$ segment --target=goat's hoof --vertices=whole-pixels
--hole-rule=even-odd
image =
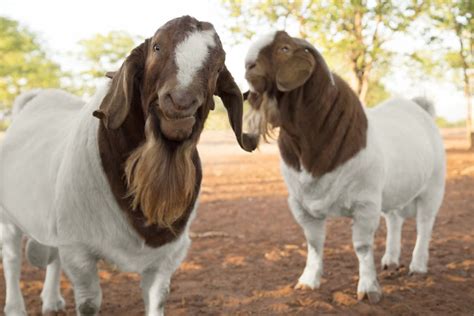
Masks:
[[[43,309],[42,314],[45,315],[65,315],[65,300],[61,297],[59,297],[56,301],[54,300],[53,299],[51,303],[47,302],[46,301],[43,305]]]
[[[369,293],[362,292],[358,292],[357,294],[357,298],[360,302],[361,301],[367,296],[368,300],[369,300],[370,304],[376,304],[380,301],[382,297],[382,293],[373,291],[374,292],[367,292]]]
[[[298,282],[295,286],[294,288],[295,290],[310,291],[314,290],[314,288],[307,284]]]
[[[395,263],[392,263],[388,264],[383,264],[383,270],[398,270],[400,266],[398,266],[400,265]]]
[[[65,316],[66,314],[67,313],[63,310],[59,310],[61,311],[48,311],[43,313],[42,315],[45,316]]]
[[[18,309],[14,308],[5,307],[4,311],[6,316],[27,316],[27,312],[22,309]]]
[[[98,312],[97,308],[95,306],[90,300],[87,300],[79,306],[78,311],[79,312],[78,314],[82,316],[93,316],[97,314]]]
[[[425,275],[427,272],[427,268],[426,266],[414,264],[412,263],[409,268],[409,274],[410,276],[415,275]]]
[[[409,276],[412,277],[424,277],[427,273],[427,271],[420,271],[414,270],[410,270],[409,272]]]

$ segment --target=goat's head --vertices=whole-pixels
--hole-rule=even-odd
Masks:
[[[302,39],[291,37],[284,31],[278,31],[263,36],[252,43],[245,60],[246,72],[245,76],[249,84],[250,90],[246,95],[251,106],[251,110],[247,119],[250,132],[264,136],[272,128],[280,126],[281,120],[276,96],[292,91],[301,87],[308,81],[315,72],[321,69],[327,74],[329,80],[333,81],[332,75],[320,53],[309,43]]]
[[[199,21],[187,15],[170,21],[161,27],[152,38],[147,39],[132,51],[117,73],[113,74],[112,84],[99,109],[94,115],[104,120],[105,126],[109,129],[117,129],[123,124],[132,107],[140,107],[146,122],[150,121],[156,137],[162,137],[171,142],[197,141],[210,110],[214,108],[213,94],[220,96],[228,112],[229,119],[240,146],[249,152],[255,148],[255,141],[247,135],[242,135],[242,94],[225,65],[225,54],[218,36],[211,23]]]

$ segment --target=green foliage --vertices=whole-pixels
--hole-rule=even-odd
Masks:
[[[14,98],[23,91],[33,88],[43,88],[58,87],[60,84],[61,70],[58,64],[52,61],[41,46],[37,36],[26,28],[21,26],[18,22],[5,17],[0,17],[0,111],[4,111],[12,107]]]
[[[0,132],[4,131],[9,127],[10,123],[9,121],[5,120],[0,120]],[[1,139],[1,134],[0,136],[0,141]]]
[[[384,101],[390,97],[390,93],[386,90],[384,86],[380,81],[375,81],[377,82],[372,82],[370,83],[366,99],[366,103],[367,107],[372,107]]]
[[[79,41],[81,48],[80,55],[84,61],[88,63],[88,70],[83,72],[92,78],[99,78],[104,76],[105,72],[117,70],[125,58],[134,47],[137,39],[126,32],[118,31],[113,31],[106,34],[97,34],[90,38]]]
[[[438,59],[437,67],[439,68],[448,66],[453,69],[461,70],[463,72],[474,68],[474,21],[473,17],[474,13],[474,2],[471,0],[455,0],[449,1],[435,0],[431,0],[430,7],[428,12],[432,25],[442,32],[447,33],[455,38],[454,45],[452,45],[453,41],[443,47],[444,53],[444,58],[440,62]],[[464,84],[468,83],[469,79],[465,74]]]
[[[120,31],[113,31],[106,34],[97,34],[89,38],[79,41],[80,51],[77,57],[84,62],[86,70],[82,71],[79,75],[81,79],[76,85],[75,92],[81,94],[86,93],[91,94],[94,92],[96,84],[95,79],[104,77],[106,72],[118,70],[125,58],[136,45],[138,38],[131,35],[126,32]]]
[[[308,39],[324,52],[324,56],[330,56],[338,61],[333,63],[348,65],[341,76],[346,77],[363,102],[368,98],[370,83],[379,80],[382,69],[386,70],[393,56],[392,52],[386,49],[384,45],[395,33],[406,31],[412,22],[426,6],[425,1],[417,0],[404,0],[395,2],[386,0],[367,1],[361,0],[304,1],[300,0],[254,1],[232,0],[222,2],[224,7],[229,13],[231,18],[227,27],[239,38],[249,38],[263,25],[269,25],[285,29],[288,24],[297,25],[299,32],[298,36]]]

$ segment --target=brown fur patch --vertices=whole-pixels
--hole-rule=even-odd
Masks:
[[[164,141],[160,138],[156,138],[152,129],[150,117],[146,124],[145,131],[146,141],[132,152],[125,165],[125,172],[133,209],[141,209],[147,220],[147,224],[157,224],[162,227],[173,228],[172,224],[181,217],[193,199],[195,186],[195,168],[192,159],[192,151],[194,144],[189,142],[180,146],[173,151],[168,150]]]
[[[283,158],[287,164],[299,170],[301,165],[314,176],[320,176],[333,170],[350,159],[366,146],[367,119],[360,102],[355,94],[341,78],[334,76],[336,86],[329,85],[328,78],[321,78],[316,74],[301,88],[279,97],[279,102],[282,120],[278,143]],[[317,87],[326,86],[325,90]]]

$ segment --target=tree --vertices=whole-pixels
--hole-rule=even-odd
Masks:
[[[90,94],[94,92],[95,86],[95,79],[104,78],[106,72],[117,70],[120,66],[125,58],[136,45],[138,38],[131,35],[125,32],[119,31],[112,31],[106,34],[97,34],[90,38],[79,41],[80,49],[78,56],[85,64],[85,70],[80,73],[81,82],[77,85],[82,88],[76,88],[76,93],[85,92]]]
[[[58,87],[60,84],[61,70],[58,64],[54,62],[47,56],[46,51],[42,48],[36,35],[26,28],[20,25],[17,21],[4,17],[0,17],[0,111],[3,112],[7,111],[11,108],[14,98],[23,91],[33,88],[43,88]]]
[[[393,54],[383,46],[395,33],[405,31],[426,5],[420,0],[405,0],[396,2],[384,0],[377,0],[371,1],[359,0],[307,1],[297,0],[255,1],[231,0],[222,3],[232,17],[229,27],[230,31],[246,38],[252,37],[258,25],[267,24],[276,25],[283,28],[291,24],[298,26],[299,36],[306,38],[324,49],[325,55],[348,65],[349,72],[345,75],[350,79],[350,84],[365,104],[371,82],[378,82],[378,78],[373,76],[374,72],[383,73],[380,69],[387,68]]]
[[[466,124],[470,149],[474,149],[474,129],[472,101],[472,87],[474,79],[474,21],[473,17],[474,7],[472,0],[454,0],[449,2],[438,0],[432,0],[431,2],[429,14],[434,23],[439,29],[450,32],[455,38],[458,46],[450,49],[445,56],[446,60],[451,68],[459,70],[462,74],[462,80],[467,106],[467,111]]]

